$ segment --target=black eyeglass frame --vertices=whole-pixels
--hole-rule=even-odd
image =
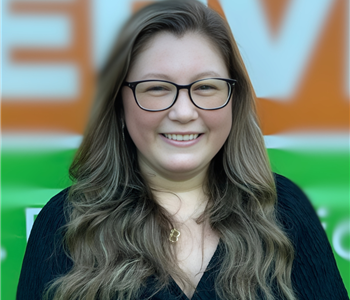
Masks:
[[[143,110],[151,112],[156,112],[163,111],[169,109],[174,105],[177,100],[180,88],[181,89],[187,89],[189,97],[194,106],[200,109],[205,110],[217,110],[222,108],[226,106],[229,102],[231,98],[233,90],[233,88],[237,82],[238,81],[234,79],[220,78],[204,78],[206,79],[201,79],[193,82],[187,85],[179,85],[170,81],[153,79],[131,82],[125,82],[124,81],[123,86],[127,86],[132,89],[135,101],[139,107]],[[152,81],[163,82],[171,84],[175,86],[176,88],[176,94],[172,103],[167,107],[166,108],[157,110],[147,109],[141,106],[138,101],[136,95],[136,86],[140,83],[146,82],[150,82]],[[224,81],[228,83],[229,89],[228,97],[226,101],[222,106],[215,108],[203,108],[197,105],[192,98],[191,93],[191,89],[192,85],[201,81],[207,80],[211,80],[209,79],[215,79]]]

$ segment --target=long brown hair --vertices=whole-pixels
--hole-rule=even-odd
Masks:
[[[136,148],[127,132],[122,125],[123,111],[121,95],[121,86],[134,59],[155,34],[166,31],[178,36],[191,32],[202,35],[210,40],[221,53],[231,77],[238,81],[234,93],[232,109],[232,129],[226,142],[210,164],[206,190],[210,199],[202,218],[208,218],[211,226],[220,236],[224,249],[220,268],[215,285],[216,293],[223,299],[256,299],[259,291],[268,299],[274,299],[271,283],[275,283],[281,296],[289,300],[295,300],[291,282],[291,269],[293,258],[293,247],[277,220],[275,211],[276,193],[274,180],[266,153],[262,134],[258,125],[255,108],[255,95],[242,59],[227,22],[216,13],[198,1],[179,0],[156,2],[133,15],[124,27],[99,77],[98,90],[91,117],[81,145],[70,168],[70,174],[75,183],[70,189],[67,208],[68,221],[64,241],[68,252],[74,263],[70,272],[53,282],[46,292],[46,298],[54,295],[54,299],[110,299],[117,295],[119,299],[138,299],[151,277],[155,292],[168,286],[171,277],[186,281],[186,277],[178,266],[167,238],[173,220],[155,200],[150,188],[143,178],[137,163]]]

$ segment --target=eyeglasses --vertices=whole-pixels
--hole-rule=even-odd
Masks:
[[[209,78],[207,79],[201,79],[187,85],[179,85],[172,82],[161,80],[148,80],[132,82],[124,82],[124,85],[132,89],[134,96],[136,102],[141,109],[154,112],[168,109],[174,105],[177,99],[180,89],[187,89],[192,103],[197,107],[204,110],[216,110],[224,107],[229,103],[235,84],[238,80],[219,78]]]

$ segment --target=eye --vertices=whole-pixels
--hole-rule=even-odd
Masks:
[[[202,91],[206,90],[209,90],[216,89],[216,87],[211,85],[205,84],[203,84],[198,86],[194,89],[199,90],[204,90]]]
[[[136,92],[138,94],[148,94],[149,96],[153,96],[157,97],[173,93],[174,87],[170,84],[165,82],[151,81],[145,81],[147,82],[142,82],[137,85]]]
[[[169,91],[169,87],[160,85],[155,85],[151,86],[148,86],[146,90],[146,92],[151,91]]]

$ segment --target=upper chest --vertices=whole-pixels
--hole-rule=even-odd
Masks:
[[[178,241],[175,245],[178,265],[181,270],[186,274],[191,284],[184,284],[175,280],[176,282],[189,298],[194,294],[195,288],[200,281],[217,248],[219,241],[219,236],[211,229],[203,231],[193,228],[190,230],[182,230],[181,234]]]

